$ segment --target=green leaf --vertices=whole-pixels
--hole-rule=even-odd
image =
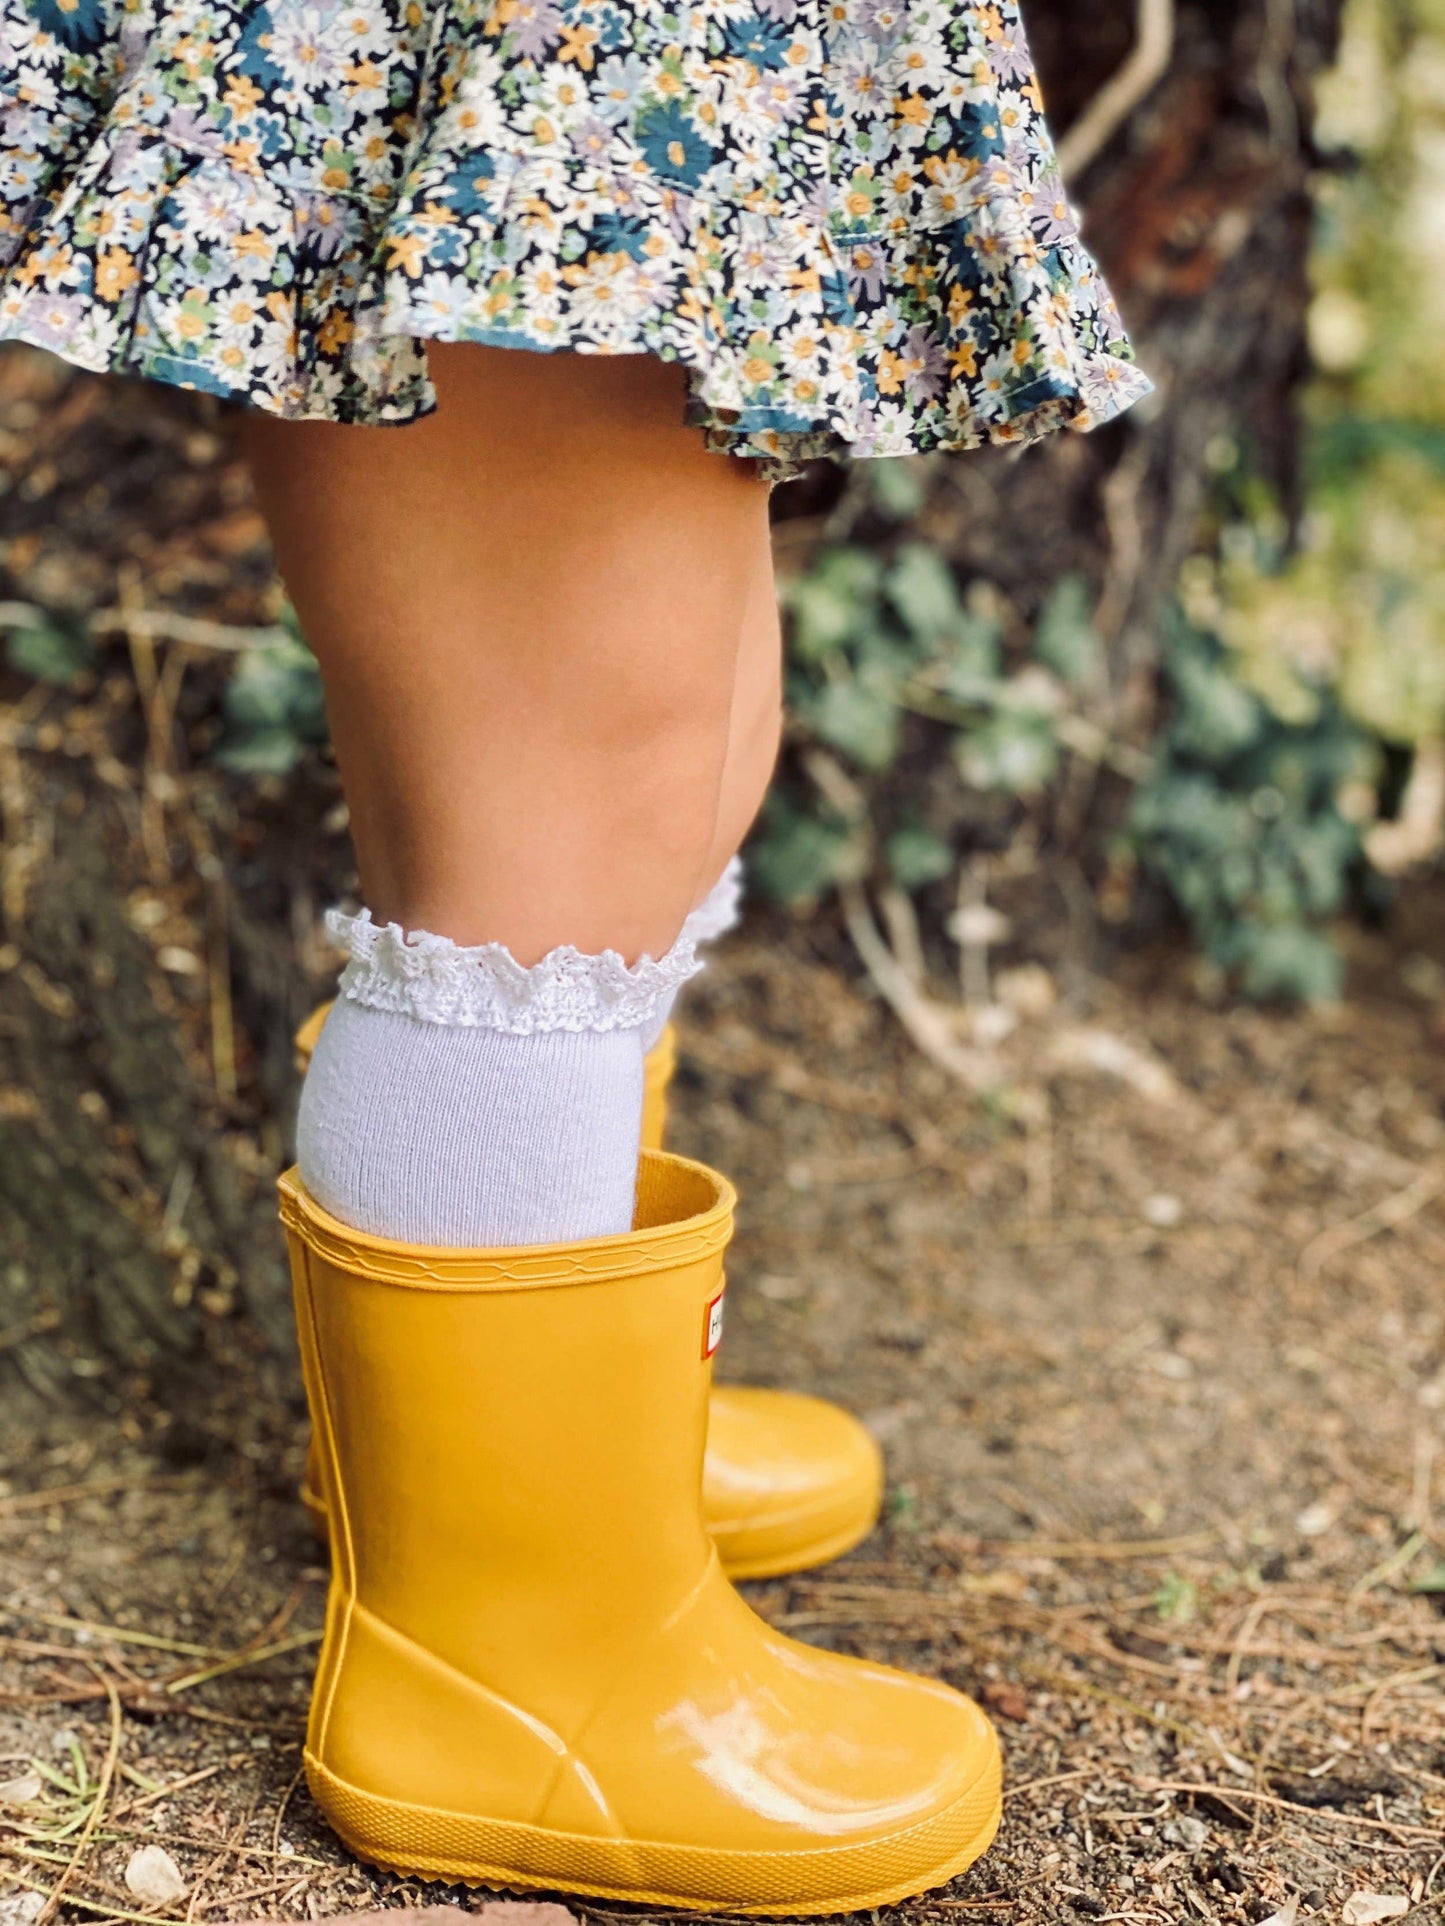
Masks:
[[[873,502],[881,513],[896,521],[905,522],[913,520],[923,507],[927,492],[927,472],[923,463],[916,459],[898,457],[874,461],[869,464]]]
[[[241,658],[221,701],[225,728],[214,759],[225,768],[255,774],[284,774],[294,767],[306,748],[325,742],[327,729],[321,678],[315,658],[301,641],[287,639],[258,648]]]
[[[906,826],[889,838],[886,847],[887,860],[893,877],[903,889],[910,891],[923,887],[948,875],[954,865],[954,852],[944,840],[921,826]]]
[[[843,752],[863,768],[876,771],[886,768],[894,761],[898,746],[900,711],[897,701],[889,693],[857,677],[827,683],[805,707],[804,716],[820,739]]]
[[[1419,1577],[1410,1582],[1409,1589],[1411,1593],[1425,1595],[1445,1595],[1445,1561],[1439,1561]]]
[[[1309,1002],[1329,1001],[1338,998],[1343,980],[1343,961],[1328,936],[1301,923],[1264,926],[1241,924],[1233,947],[1242,958],[1241,989],[1252,999]]]
[[[1076,573],[1060,578],[1040,614],[1034,632],[1034,648],[1039,659],[1071,687],[1083,687],[1096,679],[1102,667],[1102,645],[1093,625],[1090,592],[1086,580]]]
[[[263,726],[243,732],[230,733],[216,749],[213,760],[220,766],[235,772],[256,775],[286,775],[297,765],[306,746],[293,730],[281,726]]]
[[[965,781],[977,788],[1003,791],[1016,796],[1028,796],[1042,789],[1053,774],[1058,762],[1058,743],[1049,717],[1036,711],[1004,709],[958,739],[955,753],[959,769]]]
[[[993,706],[999,700],[1001,633],[997,625],[981,618],[968,615],[947,647],[941,691],[958,702],[973,705]]]
[[[46,620],[11,632],[7,646],[7,659],[12,667],[38,680],[66,684],[93,664],[95,649],[89,634],[58,621]]]
[[[885,578],[885,593],[911,633],[921,642],[934,643],[957,632],[966,616],[951,569],[936,549],[922,542],[912,542],[901,547]]]
[[[1197,1588],[1193,1581],[1171,1571],[1162,1579],[1153,1596],[1154,1608],[1161,1619],[1178,1624],[1187,1624],[1195,1617],[1198,1605]]]
[[[878,599],[882,568],[873,554],[860,548],[838,547],[823,551],[812,569],[787,589],[785,599],[793,619],[792,645],[795,655],[802,661],[820,661],[842,649],[872,618]]]
[[[1268,715],[1260,701],[1233,676],[1223,662],[1210,662],[1197,653],[1183,652],[1175,655],[1171,665],[1178,707],[1171,734],[1174,748],[1210,763],[1220,764],[1254,744],[1265,726]]]
[[[761,834],[749,848],[749,878],[769,897],[792,904],[815,902],[848,870],[851,853],[851,838],[847,830],[822,818],[805,815],[779,797],[769,804]]]

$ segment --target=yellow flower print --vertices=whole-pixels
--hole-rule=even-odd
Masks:
[[[261,89],[248,74],[238,73],[231,77],[222,95],[223,100],[233,114],[240,118],[246,118],[264,99]]]
[[[426,244],[419,235],[403,232],[386,236],[386,246],[388,251],[387,266],[392,271],[398,270],[411,277],[416,277],[421,273],[425,260]]]
[[[354,324],[349,314],[339,308],[333,308],[327,315],[318,334],[318,344],[322,354],[331,357],[339,356],[352,339],[355,332]]]
[[[564,27],[560,46],[556,56],[562,62],[575,62],[582,71],[590,72],[595,64],[594,49],[599,37],[596,30],[584,24]]]
[[[95,290],[101,300],[113,304],[139,282],[140,274],[133,257],[122,249],[114,247],[106,250],[98,257],[95,266]]]
[[[38,339],[92,359],[104,340],[129,364],[171,379],[180,342],[197,380],[270,408],[360,421],[405,420],[428,400],[417,342],[440,331],[532,346],[653,354],[685,364],[711,448],[792,465],[863,438],[869,452],[913,452],[1036,435],[1119,412],[1145,391],[1111,302],[1064,209],[1015,0],[944,0],[941,6],[823,0],[819,14],[756,0],[682,0],[667,8],[599,0],[264,0],[53,0],[29,4],[23,125],[0,158],[0,231],[20,244],[0,282],[0,338]],[[97,135],[118,157],[71,193],[75,124],[95,125],[99,94],[116,94]],[[45,21],[59,11],[101,19],[110,38],[84,54],[60,47]],[[776,395],[793,422],[762,433],[742,424]],[[703,401],[719,364],[735,390],[732,411]],[[115,309],[147,295],[135,328],[116,329]]]
[[[891,396],[900,392],[903,386],[906,364],[901,356],[890,350],[885,350],[880,359],[877,382],[880,393]]]

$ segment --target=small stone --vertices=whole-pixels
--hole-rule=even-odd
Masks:
[[[1028,1718],[1029,1702],[1026,1694],[1018,1684],[1007,1680],[996,1680],[984,1685],[979,1695],[988,1709],[998,1716],[1016,1722],[1023,1722]]]
[[[1364,1891],[1353,1892],[1346,1901],[1342,1913],[1343,1926],[1377,1926],[1381,1922],[1397,1918],[1409,1912],[1411,1902],[1406,1894],[1389,1895]]]
[[[127,1888],[140,1899],[155,1904],[173,1904],[186,1896],[188,1888],[176,1862],[165,1849],[157,1845],[145,1845],[133,1852],[126,1866],[124,1877]]]
[[[1210,1830],[1206,1823],[1191,1815],[1183,1814],[1166,1821],[1160,1830],[1163,1840],[1192,1852],[1202,1849],[1209,1840]]]
[[[1329,1502],[1321,1500],[1307,1507],[1299,1513],[1295,1521],[1297,1530],[1305,1537],[1318,1537],[1328,1531],[1335,1522],[1336,1510]]]
[[[0,1785],[0,1805],[27,1805],[37,1801],[42,1797],[43,1785],[38,1773],[26,1773]]]

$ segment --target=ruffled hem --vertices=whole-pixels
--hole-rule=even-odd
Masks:
[[[568,945],[551,951],[532,967],[520,965],[505,946],[495,943],[466,947],[427,931],[405,931],[397,924],[377,925],[365,909],[355,916],[333,909],[326,916],[327,935],[351,957],[340,977],[340,995],[360,1004],[434,1024],[490,1029],[518,1036],[560,1031],[593,1033],[646,1028],[663,1016],[680,987],[700,970],[693,939],[687,930],[661,959],[644,957],[631,966],[614,950],[588,956]]]
[[[688,917],[686,927],[695,943],[714,942],[736,926],[740,918],[744,884],[744,867],[741,857],[734,855],[709,893]]]
[[[537,351],[644,353],[683,364],[689,375],[688,419],[718,452],[760,460],[777,480],[818,456],[902,456],[1034,440],[1060,427],[1090,430],[1148,394],[1108,292],[1068,220],[1043,242],[1023,201],[985,169],[973,202],[958,219],[846,233],[818,218],[709,203],[616,158],[610,166],[560,154],[425,155],[390,209],[283,174],[195,132],[127,123],[122,109],[94,128],[0,97],[0,338],[44,347],[88,371],[137,373],[288,416],[373,424],[410,421],[434,407],[423,342],[470,342]],[[596,245],[542,277],[517,270],[561,206]],[[248,252],[269,262],[264,279],[238,292],[223,286],[225,263]],[[779,263],[802,260],[809,270],[779,286]],[[448,190],[469,167],[475,176],[465,199]]]

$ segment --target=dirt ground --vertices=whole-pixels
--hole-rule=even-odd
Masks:
[[[1386,936],[1356,937],[1349,1004],[1297,1016],[1201,1005],[1172,955],[1134,958],[1115,980],[1021,1019],[1000,1054],[1023,1104],[979,1102],[912,1050],[890,1014],[819,961],[804,930],[780,937],[750,926],[695,989],[686,1012],[672,1141],[734,1174],[742,1195],[724,1373],[823,1391],[864,1414],[888,1451],[887,1518],[856,1554],[815,1575],[748,1588],[760,1611],[801,1638],[937,1674],[983,1698],[1000,1725],[1009,1771],[1004,1829],[995,1850],[953,1887],[899,1909],[911,1926],[972,1914],[1016,1922],[1434,1918],[1445,1915],[1445,1290],[1445,899],[1422,892]],[[62,1423],[8,1462],[0,1495],[0,1836],[0,1919],[317,1917],[439,1896],[349,1863],[310,1804],[298,1752],[326,1573],[294,1495],[305,1433],[296,1402],[232,1419],[160,1460],[118,1429]],[[185,1882],[173,1900],[142,1904],[124,1878],[141,1843],[163,1846]],[[569,1901],[584,1921],[621,1912]]]

